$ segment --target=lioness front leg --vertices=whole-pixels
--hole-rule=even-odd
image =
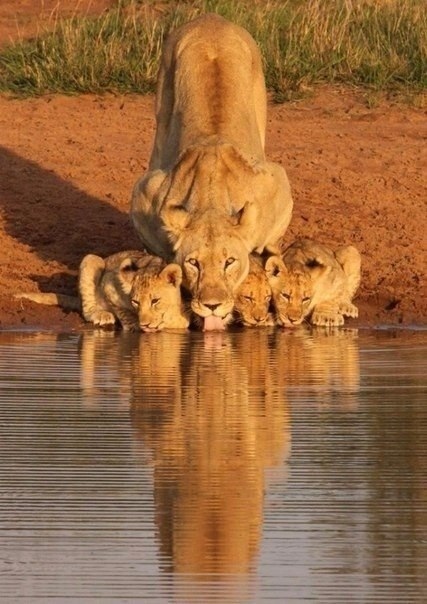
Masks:
[[[114,314],[103,307],[99,301],[99,285],[105,269],[105,261],[100,257],[93,254],[88,254],[83,259],[79,268],[79,281],[78,285],[82,308],[82,313],[85,320],[99,326],[114,325],[116,321]]]
[[[311,318],[311,322],[313,325],[330,327],[340,326],[344,324],[344,319],[342,315],[339,310],[339,305],[337,301],[327,302],[316,305],[313,311]]]

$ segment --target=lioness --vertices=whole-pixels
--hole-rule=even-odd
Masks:
[[[263,266],[262,259],[258,256],[251,254],[249,259],[250,263],[249,273],[237,290],[235,298],[234,312],[235,320],[245,326],[269,326],[274,324],[273,318],[269,310],[272,297],[272,291]]]
[[[351,245],[340,247],[334,252],[326,246],[304,238],[296,241],[284,252],[283,259],[278,256],[271,256],[266,262],[266,271],[272,291],[277,323],[284,326],[300,325],[302,321],[311,316],[310,321],[313,325],[328,326],[344,325],[344,316],[358,317],[358,308],[351,302],[360,282],[361,257],[357,249]]]
[[[15,297],[29,299],[38,303],[61,306],[68,309],[81,310],[85,320],[99,326],[114,325],[118,319],[124,330],[155,331],[166,328],[188,328],[189,322],[182,304],[180,288],[182,277],[181,267],[176,264],[166,265],[165,261],[158,257],[152,256],[140,251],[124,251],[112,255],[104,259],[94,254],[85,255],[80,265],[78,287],[79,297],[68,296],[52,293],[29,293],[19,294]]]
[[[200,17],[173,32],[164,45],[158,81],[156,108],[157,129],[148,171],[134,186],[131,203],[131,215],[134,225],[146,248],[169,261],[174,260],[183,267],[184,283],[192,297],[191,306],[194,312],[205,320],[205,329],[222,329],[224,318],[232,311],[235,291],[249,272],[249,254],[253,249],[261,253],[265,248],[273,249],[289,224],[293,204],[287,176],[282,166],[266,161],[264,150],[266,119],[266,92],[259,50],[248,32],[217,15],[209,14]]]

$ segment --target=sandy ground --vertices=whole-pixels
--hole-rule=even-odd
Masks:
[[[135,181],[146,169],[154,133],[153,97],[82,96],[78,97],[49,97],[27,100],[0,99],[0,329],[23,328],[80,329],[85,325],[77,314],[13,299],[13,293],[25,291],[75,292],[77,268],[83,255],[90,252],[106,255],[119,250],[140,246],[128,217],[130,192]],[[291,225],[282,240],[285,246],[298,236],[308,236],[334,246],[353,242],[363,254],[362,281],[356,302],[360,310],[360,319],[347,321],[352,326],[403,325],[426,325],[427,296],[423,276],[426,261],[427,155],[426,141],[427,129],[426,110],[383,100],[370,109],[362,93],[326,88],[304,101],[283,105],[269,105],[267,137],[267,156],[287,169],[293,191],[295,205]],[[40,2],[20,2],[20,31],[35,32],[35,20],[28,17],[30,7],[36,15]],[[13,20],[3,1],[0,13],[0,44],[13,37]],[[98,8],[109,4],[100,2]]]

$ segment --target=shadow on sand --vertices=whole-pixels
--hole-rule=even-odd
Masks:
[[[134,231],[128,215],[105,202],[86,193],[49,170],[21,157],[4,147],[0,147],[0,201],[6,232],[15,239],[31,247],[38,256],[46,261],[55,260],[72,269],[76,269],[82,257],[90,252],[105,256],[123,249],[142,248]]]

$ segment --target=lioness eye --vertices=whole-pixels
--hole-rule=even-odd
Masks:
[[[281,291],[281,295],[285,300],[289,301],[290,299],[290,295],[286,293],[282,292]]]
[[[153,298],[151,301],[151,305],[154,306],[161,300],[158,298]]]
[[[227,258],[225,262],[225,266],[226,268],[232,264],[236,261],[234,257],[231,257]]]
[[[310,302],[311,298],[309,297],[304,297],[302,301],[303,303],[307,303]]]
[[[250,296],[243,296],[244,299],[251,302],[253,301],[253,298]]]
[[[187,261],[188,263],[197,268],[199,268],[199,264],[196,258],[189,258]]]
[[[135,306],[133,307],[138,308],[139,306],[140,305],[138,300],[134,299],[132,299],[131,302],[132,306]]]

